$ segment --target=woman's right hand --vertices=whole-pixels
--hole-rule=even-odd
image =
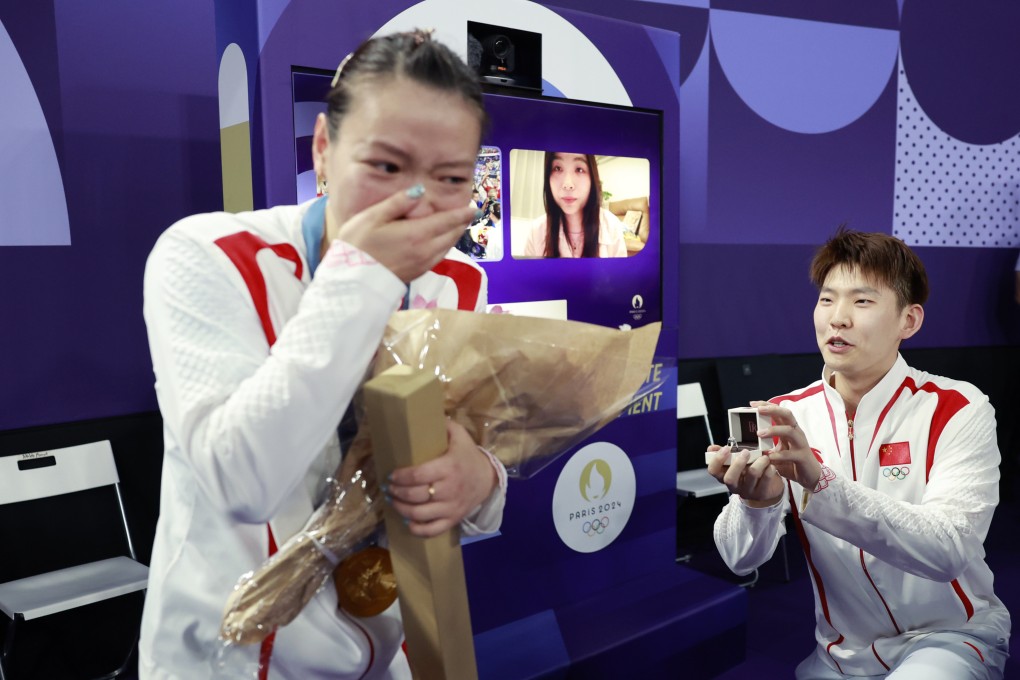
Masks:
[[[408,283],[430,270],[441,261],[458,240],[476,212],[475,207],[467,206],[429,212],[421,216],[410,216],[428,198],[419,184],[409,189],[400,191],[359,213],[340,226],[337,238],[357,248],[385,266],[404,282]]]

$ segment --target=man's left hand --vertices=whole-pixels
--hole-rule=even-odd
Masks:
[[[759,437],[773,437],[779,440],[773,449],[767,453],[770,462],[779,474],[786,479],[793,481],[810,490],[815,488],[821,474],[821,466],[810,446],[805,433],[799,426],[791,411],[765,401],[753,401],[750,406],[757,408],[759,413],[770,418],[774,422],[771,426],[758,432]]]

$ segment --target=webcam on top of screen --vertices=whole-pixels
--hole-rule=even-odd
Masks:
[[[749,452],[748,463],[752,462],[772,448],[771,439],[759,437],[757,433],[761,430],[766,429],[772,425],[770,419],[758,413],[757,408],[747,407],[728,409],[729,429],[730,434],[727,443],[731,448],[724,465],[731,464],[733,456],[742,451]],[[712,462],[716,457],[717,451],[706,451],[705,456],[706,465]]]
[[[468,21],[468,63],[475,71],[483,84],[542,91],[542,71],[541,67],[542,35],[538,33],[505,27]]]

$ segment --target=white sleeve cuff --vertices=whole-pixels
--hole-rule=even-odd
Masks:
[[[494,532],[498,530],[501,524],[507,488],[507,471],[497,457],[479,446],[480,451],[485,454],[496,472],[498,483],[488,498],[466,517],[460,523],[463,535],[470,536]]]

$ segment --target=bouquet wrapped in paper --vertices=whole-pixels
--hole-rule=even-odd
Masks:
[[[441,309],[399,311],[391,317],[371,373],[377,375],[399,363],[437,375],[444,386],[444,413],[465,427],[476,443],[499,458],[512,478],[527,478],[618,416],[631,401],[662,386],[646,383],[659,334],[658,323],[627,332],[583,323],[506,315],[488,315]],[[317,509],[303,531],[290,539],[255,572],[243,575],[226,605],[220,636],[230,643],[247,644],[260,642],[276,628],[292,621],[344,558],[376,533],[382,517],[381,498],[370,459],[371,445],[364,428],[359,430],[332,480],[329,499]]]

